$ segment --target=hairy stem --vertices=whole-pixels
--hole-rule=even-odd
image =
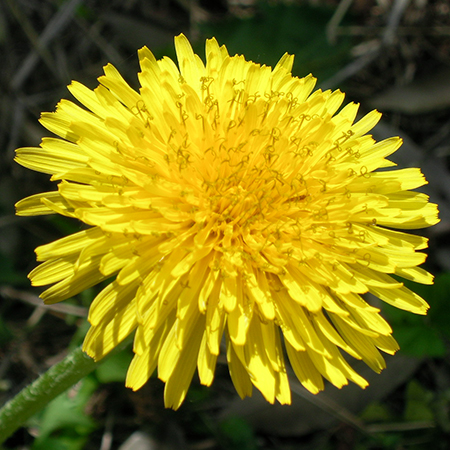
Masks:
[[[81,348],[77,348],[59,363],[52,367],[31,384],[26,387],[0,409],[0,445],[33,415],[44,407],[52,400],[94,370],[97,365],[95,361],[84,353]]]

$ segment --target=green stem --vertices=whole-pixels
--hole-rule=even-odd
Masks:
[[[97,365],[95,361],[84,353],[81,348],[77,348],[59,363],[52,367],[31,384],[26,387],[0,409],[0,445],[19,428],[19,427],[56,397],[94,370]]]

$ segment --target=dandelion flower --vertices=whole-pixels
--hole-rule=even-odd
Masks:
[[[274,68],[246,61],[243,56],[230,57],[225,46],[220,47],[215,39],[206,40],[206,65],[193,51],[185,35],[174,38],[179,67],[169,57],[157,61],[147,47],[140,49],[139,93],[131,88],[112,65],[108,64],[94,91],[75,81],[68,88],[84,108],[62,99],[54,113],[42,113],[41,124],[60,138],[43,138],[40,148],[20,148],[16,160],[25,167],[51,175],[51,180],[59,182],[58,191],[36,194],[17,203],[19,215],[59,214],[78,219],[90,227],[36,249],[39,266],[29,274],[33,286],[52,285],[40,295],[46,303],[59,302],[105,280],[111,280],[90,305],[89,320],[91,325],[82,349],[97,361],[103,357],[134,331],[134,356],[127,374],[126,385],[137,391],[155,371],[165,384],[165,406],[177,409],[183,401],[196,369],[202,385],[212,384],[217,360],[223,346],[233,384],[241,397],[250,396],[254,385],[269,402],[291,403],[286,357],[300,382],[314,394],[324,388],[323,377],[339,388],[351,381],[364,388],[368,383],[350,367],[342,352],[365,362],[378,373],[386,366],[380,351],[393,355],[398,348],[389,325],[361,295],[371,293],[387,303],[417,314],[426,314],[428,304],[404,286],[399,277],[430,285],[434,277],[418,266],[425,261],[426,238],[394,230],[428,227],[438,222],[437,205],[429,203],[427,195],[411,191],[427,183],[418,168],[376,171],[396,165],[386,158],[398,149],[402,140],[396,137],[377,142],[367,132],[377,124],[381,114],[374,110],[355,123],[358,105],[351,103],[341,109],[343,92],[314,90],[315,80],[311,75],[300,79],[291,75],[293,56],[285,54]]]

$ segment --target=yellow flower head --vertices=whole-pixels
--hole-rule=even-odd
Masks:
[[[351,103],[339,110],[345,95],[339,91],[313,91],[315,78],[291,76],[293,57],[285,53],[274,69],[244,60],[244,56],[232,56],[212,38],[206,42],[206,65],[195,55],[185,35],[174,38],[179,68],[169,57],[158,61],[146,47],[140,49],[139,93],[129,87],[114,67],[107,65],[95,91],[73,81],[68,89],[86,109],[63,99],[54,113],[43,113],[40,123],[63,139],[44,138],[40,148],[19,148],[16,160],[25,167],[52,175],[51,179],[59,182],[57,191],[30,196],[17,204],[18,215],[59,214],[79,219],[91,227],[36,249],[39,266],[29,274],[34,286],[54,284],[41,295],[47,304],[64,300],[106,279],[115,278],[93,301],[89,314],[90,328],[82,348],[98,361],[135,330],[134,355],[125,384],[135,390],[140,388],[157,368],[159,378],[165,382],[165,406],[179,408],[197,367],[201,384],[211,385],[223,338],[232,381],[241,397],[252,395],[252,384],[271,402],[290,403],[290,392],[283,348],[298,379],[313,394],[323,389],[323,376],[340,389],[350,380],[364,388],[368,383],[350,367],[340,350],[366,362],[377,373],[386,366],[379,350],[391,354],[398,349],[389,324],[360,295],[370,292],[389,304],[419,314],[426,314],[428,304],[391,275],[430,285],[434,277],[419,267],[427,256],[415,251],[427,248],[427,238],[392,230],[427,227],[438,222],[438,211],[425,194],[409,191],[427,183],[418,168],[375,171],[396,165],[385,158],[399,148],[402,139],[392,138],[377,143],[368,133],[381,117],[375,110],[354,124],[359,105]]]

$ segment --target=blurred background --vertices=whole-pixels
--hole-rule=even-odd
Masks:
[[[377,140],[399,134],[405,143],[392,159],[401,166],[421,166],[429,182],[424,189],[440,207],[442,223],[421,233],[431,238],[427,268],[437,276],[434,287],[413,286],[432,305],[428,317],[418,317],[386,307],[383,312],[392,325],[402,350],[394,357],[387,357],[387,368],[380,376],[361,366],[356,369],[371,382],[364,392],[353,385],[340,390],[327,386],[325,392],[313,397],[292,378],[293,402],[292,406],[268,405],[256,391],[251,399],[240,400],[232,387],[225,361],[219,361],[216,378],[211,388],[201,387],[195,377],[186,401],[177,413],[163,408],[163,384],[155,378],[135,394],[124,386],[125,373],[131,357],[131,348],[107,360],[95,372],[54,401],[6,442],[4,449],[73,450],[275,449],[286,450],[450,449],[450,245],[450,182],[449,171],[450,139],[450,4],[448,0],[93,0],[0,0],[0,405],[81,343],[88,327],[86,319],[88,307],[98,290],[93,288],[63,303],[43,308],[36,288],[31,288],[26,275],[36,265],[34,248],[80,229],[79,224],[59,216],[15,217],[13,206],[20,198],[57,187],[46,176],[24,169],[13,162],[14,150],[22,146],[38,146],[42,137],[50,134],[37,123],[41,112],[53,111],[60,98],[72,99],[65,86],[75,79],[93,89],[105,63],[112,62],[133,88],[137,88],[137,48],[147,45],[158,58],[166,55],[174,58],[173,37],[183,31],[203,59],[205,38],[214,36],[233,54],[244,54],[246,59],[273,66],[286,51],[296,55],[293,74],[301,77],[313,72],[321,89],[340,89],[347,93],[347,101],[360,102],[362,114],[376,108],[384,114],[373,134]]]

